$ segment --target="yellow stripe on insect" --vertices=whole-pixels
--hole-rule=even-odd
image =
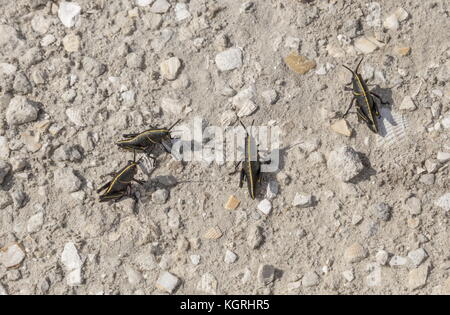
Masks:
[[[119,174],[115,177],[111,183],[110,187],[108,189],[105,194],[108,194],[112,189],[112,188],[116,182],[117,182],[121,175],[123,175],[126,171],[132,167],[136,166],[135,165],[135,163],[132,164],[127,167]]]
[[[371,110],[370,104],[368,100],[366,91],[365,90],[364,86],[363,86],[358,74],[355,74],[355,75],[357,79],[358,84],[363,95],[365,99],[367,106],[367,110],[370,116],[370,119],[372,123],[374,122],[374,118],[372,112],[372,108]]]
[[[249,160],[248,161],[250,185],[250,193],[252,198],[254,198],[254,193],[253,176],[251,164],[251,157],[252,159],[251,152],[251,139],[250,134],[247,138],[247,146],[248,156]]]

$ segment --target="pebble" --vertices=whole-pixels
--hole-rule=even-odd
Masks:
[[[171,5],[170,4],[168,1],[164,0],[156,0],[151,7],[150,11],[153,13],[160,14],[166,13],[169,9]]]
[[[426,185],[433,185],[435,182],[435,175],[433,174],[425,174],[420,177],[420,182]]]
[[[167,271],[163,271],[160,275],[156,283],[156,287],[161,290],[170,293],[170,294],[174,292],[181,282],[180,279],[171,273]]]
[[[411,47],[397,47],[396,50],[397,54],[399,54],[401,56],[405,56],[409,55],[411,51]]]
[[[408,257],[411,261],[413,265],[413,266],[417,268],[419,266],[428,258],[428,254],[426,252],[423,248],[419,248],[408,253]]]
[[[379,42],[377,40],[373,38],[369,38],[365,36],[356,39],[354,45],[357,50],[364,54],[369,54],[373,52],[383,45]]]
[[[77,95],[76,91],[74,89],[70,89],[66,91],[61,95],[61,98],[64,102],[71,103],[74,101]]]
[[[161,106],[163,110],[164,111],[170,113],[174,115],[180,115],[186,107],[187,103],[184,101],[167,97],[163,97],[161,100]]]
[[[412,96],[405,96],[400,106],[400,110],[407,111],[413,111],[417,108],[414,102],[411,97]]]
[[[73,169],[69,167],[64,167],[66,168],[61,168],[56,170],[54,173],[55,186],[58,187],[64,191],[69,193],[77,191],[81,188],[82,182],[75,173]]]
[[[2,190],[0,190],[0,210],[1,210],[12,204],[13,202],[10,196],[6,191]],[[0,184],[2,184],[2,180],[1,175],[0,173]],[[1,169],[0,171],[1,173]]]
[[[351,137],[352,133],[352,131],[349,126],[347,121],[345,119],[341,119],[332,124],[331,127],[332,131],[333,131],[339,134],[343,135],[347,137]]]
[[[66,279],[67,285],[72,286],[76,286],[81,285],[82,281],[81,270],[83,263],[78,253],[78,250],[73,242],[69,242],[65,244],[64,249],[61,255],[61,264],[65,267],[66,275]]]
[[[176,21],[180,22],[186,20],[190,19],[192,16],[190,12],[189,11],[188,5],[185,3],[177,3],[175,6],[175,15]]]
[[[259,266],[258,273],[258,279],[261,284],[266,285],[267,285],[273,282],[274,281],[275,273],[275,268],[271,265],[266,264],[262,264]]]
[[[408,258],[396,255],[397,256],[392,257],[389,263],[390,267],[403,267],[408,265]]]
[[[18,35],[17,31],[12,27],[8,25],[2,24],[0,24],[0,48],[4,49],[5,48],[9,48],[13,49],[17,47],[21,42]]]
[[[157,189],[152,195],[152,201],[157,204],[164,204],[167,202],[169,195],[169,191],[165,189]]]
[[[383,23],[384,28],[390,30],[397,30],[399,27],[399,21],[396,15],[394,14],[392,14],[385,18],[385,19]]]
[[[376,218],[386,222],[387,220],[388,222],[391,217],[391,207],[385,203],[379,203],[373,207],[373,212]]]
[[[225,205],[224,206],[225,209],[230,210],[236,210],[240,203],[240,201],[233,195],[231,195],[228,199]]]
[[[433,173],[433,174],[437,172],[440,166],[440,163],[438,161],[431,159],[429,159],[425,161],[425,167],[428,173]]]
[[[450,129],[450,114],[446,114],[448,115],[446,116],[442,119],[441,124],[444,129]]]
[[[41,212],[40,212],[29,218],[27,225],[27,231],[30,233],[35,233],[40,231],[43,225],[44,221],[44,214]]]
[[[137,0],[135,1],[137,6],[141,6],[142,7],[150,5],[154,0]]]
[[[263,214],[268,215],[269,215],[272,209],[272,205],[270,201],[268,199],[264,199],[258,204],[257,209],[263,213]]]
[[[408,285],[409,289],[414,290],[422,288],[426,285],[428,276],[429,268],[427,264],[416,269],[414,269],[409,272],[408,279]]]
[[[15,77],[13,84],[13,87],[14,91],[25,95],[31,93],[32,89],[31,83],[29,82],[28,78],[23,72],[19,72]]]
[[[22,263],[26,256],[24,251],[20,245],[16,243],[13,244],[0,250],[0,262],[7,268],[13,268],[18,266]]]
[[[385,266],[387,264],[389,257],[389,255],[387,251],[383,250],[379,250],[376,255],[375,258],[376,262],[381,266]]]
[[[141,273],[132,267],[128,265],[124,267],[125,272],[127,276],[129,284],[133,285],[133,286],[137,285],[141,282],[143,281],[143,277]]]
[[[307,288],[316,286],[319,284],[320,280],[319,276],[313,271],[309,272],[308,272],[303,276],[302,281],[302,285]]]
[[[38,118],[38,108],[30,101],[26,97],[22,96],[14,96],[11,100],[8,107],[6,111],[6,118],[8,125],[19,125],[34,121]]]
[[[314,60],[310,60],[303,56],[302,56],[295,52],[292,52],[291,54],[284,58],[285,63],[286,63],[291,70],[299,74],[303,75],[305,74],[316,67],[316,63]]]
[[[69,34],[64,37],[62,42],[65,50],[68,52],[76,52],[79,50],[80,46],[80,38],[78,35],[74,34]]]
[[[4,180],[11,170],[11,165],[5,161],[0,160],[0,185],[3,184]]]
[[[47,34],[49,35],[46,35],[42,38],[40,44],[42,45],[40,46],[46,47],[54,43],[56,40],[55,36],[51,34]]]
[[[310,194],[300,193],[296,193],[292,205],[295,207],[306,208],[311,207],[314,203],[314,196]]]
[[[8,294],[4,286],[0,283],[0,296],[7,296]]]
[[[352,216],[352,225],[358,225],[363,219],[363,217],[361,215],[357,214],[356,214]]]
[[[193,265],[197,265],[199,264],[201,260],[201,256],[199,255],[190,255],[190,260]]]
[[[161,75],[167,80],[171,81],[176,79],[179,73],[181,67],[181,63],[180,59],[176,57],[172,57],[162,62],[160,66]]]
[[[93,58],[86,56],[82,58],[82,65],[84,70],[89,74],[94,77],[97,77],[101,75],[106,72],[106,66],[97,60]]]
[[[255,88],[252,86],[248,88],[241,90],[238,94],[234,96],[232,100],[232,104],[236,107],[237,111],[237,116],[241,118],[242,117],[250,116],[252,114],[258,109],[258,106],[256,105],[254,100],[256,96],[256,92]]]
[[[203,293],[213,295],[217,294],[218,281],[217,280],[213,275],[209,273],[204,273],[206,274],[203,274],[198,284],[197,285],[197,290]]]
[[[279,188],[278,186],[278,182],[274,180],[270,181],[269,182],[267,185],[266,193],[265,197],[270,200],[274,199],[277,196]]]
[[[168,213],[168,226],[174,229],[178,229],[181,225],[181,217],[176,209],[171,209]]]
[[[247,237],[247,242],[250,248],[253,249],[258,249],[262,244],[264,240],[262,227],[258,226],[251,226],[249,230]]]
[[[47,32],[50,27],[52,23],[50,19],[48,19],[42,14],[38,13],[32,18],[31,22],[31,26],[33,30],[41,34],[43,34],[47,33]]]
[[[436,206],[441,208],[448,212],[449,210],[450,212],[450,192],[442,196],[437,200],[436,199],[435,204]]]
[[[368,256],[368,252],[367,251],[363,246],[358,243],[354,243],[354,244],[347,248],[344,253],[344,260],[349,263],[357,263],[363,260]]]
[[[327,163],[327,167],[333,174],[336,178],[344,182],[349,182],[360,174],[364,170],[364,166],[359,156],[355,150],[351,147],[347,146],[343,146],[337,149],[336,149],[330,153]]]
[[[230,48],[221,52],[216,55],[215,60],[216,65],[220,71],[230,71],[242,67],[243,62],[242,59],[243,58],[242,54],[242,50],[239,48]]]
[[[399,21],[402,22],[406,20],[409,16],[409,13],[404,9],[400,7],[396,9],[394,13]]]
[[[224,261],[224,262],[228,264],[232,264],[237,261],[238,256],[233,252],[229,250],[227,250],[225,254]]]
[[[58,16],[60,20],[64,26],[70,28],[74,26],[77,21],[81,11],[81,8],[77,3],[73,2],[66,2],[64,1],[59,4],[58,15]]]
[[[261,94],[262,97],[267,104],[272,105],[276,103],[278,99],[278,93],[274,90],[265,90],[267,91],[263,91]]]
[[[450,153],[446,152],[438,152],[437,155],[437,160],[441,163],[445,163],[449,161],[450,161]],[[0,142],[1,144],[1,140]]]
[[[422,203],[420,199],[416,197],[411,197],[407,199],[405,203],[406,207],[411,215],[417,215],[421,214],[422,210]]]
[[[351,282],[355,279],[353,270],[349,269],[351,270],[347,270],[343,272],[342,271],[342,275],[346,281]]]

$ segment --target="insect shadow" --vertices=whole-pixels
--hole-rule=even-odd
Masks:
[[[371,177],[377,174],[376,170],[372,167],[370,160],[366,154],[359,152],[358,153],[359,157],[363,164],[365,166],[363,171],[357,176],[350,181],[351,184],[357,184],[361,182],[369,180]]]

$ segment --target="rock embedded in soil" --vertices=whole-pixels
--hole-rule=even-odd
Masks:
[[[343,146],[331,152],[328,159],[327,166],[336,178],[344,182],[348,182],[356,177],[364,170],[364,166],[357,152],[352,148],[348,146]]]
[[[397,256],[392,257],[389,263],[390,266],[393,267],[404,267],[408,265],[408,258],[396,255]]]
[[[275,273],[275,268],[271,265],[266,264],[262,264],[259,266],[258,273],[258,279],[261,284],[266,285],[267,285],[274,281]]]
[[[258,226],[251,226],[248,233],[247,238],[247,242],[250,248],[253,249],[258,249],[262,244],[264,240],[263,232],[262,227]]]
[[[417,108],[414,102],[411,97],[412,96],[405,96],[403,100],[400,105],[400,110],[407,111],[413,111]]]
[[[316,67],[316,63],[314,60],[310,60],[303,56],[297,54],[296,52],[293,52],[287,56],[284,60],[285,62],[291,70],[299,74],[303,75],[305,74]]]
[[[218,281],[217,280],[214,275],[213,275],[209,273],[204,273],[206,274],[203,274],[200,280],[197,285],[197,290],[202,293],[207,294],[213,295],[217,294]]]
[[[26,97],[22,96],[16,96],[12,98],[6,111],[6,118],[8,125],[12,126],[13,125],[19,125],[34,121],[38,118],[38,108],[30,101]]]
[[[190,19],[192,16],[190,12],[189,11],[188,5],[185,3],[177,3],[175,6],[175,15],[176,21],[180,22],[186,20]]]
[[[357,263],[363,260],[368,256],[368,252],[367,251],[362,245],[358,243],[354,243],[354,244],[347,248],[344,253],[344,260],[349,263]]]
[[[445,163],[449,161],[450,161],[450,153],[448,152],[439,152],[438,151],[436,159],[441,163]],[[1,144],[1,140],[0,142]],[[0,157],[1,159],[1,155]]]
[[[439,207],[448,212],[449,210],[450,212],[450,192],[442,196],[434,202],[437,207]]]
[[[257,208],[259,211],[266,215],[269,215],[272,209],[272,205],[270,201],[266,199],[264,199],[258,204]]]
[[[82,59],[82,65],[84,70],[89,74],[94,77],[97,77],[101,75],[106,72],[106,66],[97,60],[93,58],[85,56]]]
[[[169,191],[165,189],[157,189],[152,195],[152,201],[157,204],[164,204],[167,202],[169,195]]]
[[[165,0],[156,0],[151,7],[150,11],[153,13],[159,14],[163,14],[167,12],[171,6],[169,2]]]
[[[305,208],[311,207],[313,205],[314,201],[314,196],[310,194],[302,193],[296,193],[292,205],[296,207]]]
[[[30,233],[35,233],[40,231],[44,222],[44,214],[41,212],[40,212],[30,217],[30,218],[27,223],[27,231]]]
[[[351,137],[352,133],[352,131],[349,126],[346,120],[344,119],[342,119],[337,121],[331,125],[331,129],[335,132],[339,134],[343,135],[347,137]]]
[[[25,252],[19,244],[15,243],[13,244],[8,246],[0,250],[0,262],[7,268],[13,268],[18,266],[22,263],[26,256]]]
[[[352,282],[355,278],[353,270],[347,270],[343,272],[342,271],[342,275],[347,282]]]
[[[264,99],[267,104],[272,105],[276,103],[278,99],[278,95],[277,91],[273,90],[266,90],[261,93],[262,98]]]
[[[5,161],[0,160],[0,185],[3,184],[4,180],[11,170],[11,165]]]
[[[405,205],[407,209],[411,215],[417,215],[421,214],[422,210],[422,203],[420,199],[416,197],[411,197],[406,200]]]
[[[376,255],[375,258],[376,262],[381,266],[385,266],[387,264],[389,257],[389,255],[387,251],[383,250],[379,250]]]
[[[230,71],[242,67],[242,52],[240,48],[230,48],[226,50],[217,54],[215,58],[215,62],[217,66],[220,71]]]
[[[80,38],[78,35],[74,34],[69,34],[64,37],[62,42],[65,50],[68,52],[76,52],[79,50],[80,46]]]
[[[75,174],[73,169],[69,167],[65,167],[67,168],[57,169],[54,173],[55,185],[60,189],[65,192],[71,193],[77,191],[81,188],[82,182],[79,177]]]
[[[373,206],[373,212],[376,218],[385,222],[390,220],[391,216],[391,207],[385,203],[380,203]]]
[[[167,271],[163,271],[160,275],[156,283],[156,287],[161,290],[171,294],[172,293],[174,292],[181,282],[180,279],[171,273]]]
[[[61,262],[65,269],[66,273],[66,279],[67,285],[72,286],[79,286],[82,282],[82,278],[81,271],[83,264],[83,262],[79,256],[77,248],[73,242],[69,242],[65,244],[63,251],[61,255]]]
[[[172,57],[162,62],[160,66],[161,75],[167,80],[171,81],[176,79],[179,73],[181,67],[181,63],[180,59],[176,57]]]
[[[302,279],[302,285],[307,288],[316,286],[319,284],[320,280],[319,276],[313,271],[310,271],[305,274]]]
[[[426,285],[428,277],[429,270],[429,266],[428,265],[424,265],[416,269],[414,269],[409,272],[408,279],[408,285],[409,289],[414,290],[416,290],[422,288]]]
[[[224,261],[224,262],[228,264],[232,264],[237,261],[238,256],[233,252],[229,250],[227,250],[225,254]]]
[[[68,2],[64,1],[60,3],[59,2],[58,16],[62,24],[66,27],[70,28],[74,26],[79,17],[81,11],[81,7],[75,2]]]
[[[230,210],[236,210],[240,203],[240,201],[233,195],[231,195],[228,199],[225,205],[224,206],[225,209]]]
[[[411,261],[412,265],[417,268],[419,266],[428,258],[428,254],[426,252],[423,248],[418,248],[418,249],[411,251],[408,253],[408,257]]]

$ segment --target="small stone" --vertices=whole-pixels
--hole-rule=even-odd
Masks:
[[[24,251],[19,244],[15,243],[7,247],[0,249],[0,262],[7,268],[13,268],[18,266],[22,263],[26,256]]]
[[[55,36],[51,34],[49,34],[45,36],[41,39],[41,46],[46,47],[54,43],[56,40]]]
[[[375,258],[377,263],[381,266],[385,266],[387,264],[389,257],[389,253],[384,250],[379,250],[376,255]]]
[[[408,253],[408,257],[411,261],[413,265],[413,266],[417,268],[419,266],[428,258],[428,254],[426,252],[423,248],[419,248],[419,249],[411,251]]]
[[[320,280],[319,276],[313,271],[309,272],[308,272],[303,276],[302,281],[302,285],[307,288],[316,286],[319,284]]]
[[[412,96],[405,96],[400,106],[400,110],[409,111],[413,111],[417,108],[411,97]]]
[[[260,283],[264,285],[267,285],[274,281],[275,273],[275,269],[272,265],[262,264],[261,264],[258,270],[258,278]]]
[[[169,58],[171,59],[166,60],[161,63],[160,68],[161,73],[164,78],[171,81],[176,79],[180,70],[181,66],[181,62],[179,58],[175,57]]]
[[[143,69],[144,67],[145,62],[144,53],[132,52],[126,56],[126,63],[128,68],[135,69]]]
[[[143,281],[143,277],[141,273],[132,267],[128,265],[124,267],[128,280],[129,284],[133,285],[133,286],[137,285],[141,282]]]
[[[198,284],[197,285],[197,290],[203,293],[213,295],[217,294],[217,290],[218,282],[216,278],[211,274],[210,273],[206,273],[204,274],[203,274]]]
[[[59,3],[58,16],[60,20],[64,26],[69,28],[73,27],[78,19],[79,16],[81,11],[81,8],[77,3],[73,2],[68,2],[62,1],[64,2]]]
[[[259,203],[257,207],[259,211],[266,215],[269,215],[272,209],[272,205],[270,201],[266,199],[264,199]]]
[[[228,127],[234,124],[237,120],[237,116],[235,112],[231,110],[227,110],[221,114],[221,122],[222,126],[227,127]]]
[[[399,21],[402,22],[406,20],[409,16],[409,13],[404,9],[400,7],[396,9],[394,13]]]
[[[316,67],[316,63],[314,60],[310,60],[303,56],[299,55],[295,52],[292,52],[291,54],[287,56],[284,60],[291,70],[299,74],[303,75],[305,74]]]
[[[405,56],[409,55],[411,51],[411,47],[397,47],[396,50],[397,54],[399,54],[401,56]]]
[[[364,166],[359,156],[356,151],[352,148],[348,146],[343,146],[331,152],[328,159],[327,166],[336,178],[344,182],[349,182],[360,174],[364,170]]]
[[[379,48],[379,44],[376,40],[372,39],[372,40],[364,36],[357,39],[356,38],[354,45],[357,50],[364,54],[369,54],[373,52]]]
[[[33,17],[31,21],[31,25],[33,30],[39,33],[44,34],[47,32],[50,27],[52,23],[50,19],[46,18],[43,14],[39,13]]]
[[[267,104],[271,105],[275,104],[278,99],[278,93],[274,90],[267,90],[263,92],[262,91],[261,95],[263,99],[264,99]]]
[[[411,197],[407,199],[405,203],[406,207],[411,215],[417,215],[421,214],[422,210],[422,204],[421,200],[416,197]]]
[[[220,71],[230,71],[242,67],[242,53],[241,49],[237,48],[230,48],[226,50],[217,54],[215,58],[215,62],[217,66]]]
[[[169,191],[165,189],[157,189],[152,195],[152,201],[157,204],[164,204],[167,202],[169,195]]]
[[[264,240],[262,227],[258,226],[251,226],[249,230],[247,237],[247,241],[250,248],[253,249],[258,249],[262,244]]]
[[[64,37],[62,42],[65,50],[68,52],[76,52],[79,50],[80,46],[80,38],[78,35],[74,34],[69,34]]]
[[[0,296],[7,296],[8,294],[4,286],[0,283]]]
[[[150,5],[154,0],[137,0],[135,1],[137,6],[141,6],[142,7]]]
[[[360,215],[358,214],[354,214],[356,215],[353,215],[352,220],[352,225],[358,225],[363,219],[364,218]]]
[[[389,263],[390,266],[393,267],[402,267],[407,266],[408,262],[408,258],[400,256],[396,256],[392,257]]]
[[[428,264],[423,266],[416,269],[414,269],[409,272],[408,279],[408,287],[412,290],[414,290],[422,288],[426,285],[428,276],[429,268]]]
[[[4,180],[11,170],[11,165],[8,163],[4,161],[0,160],[0,185],[3,184]]]
[[[435,175],[433,174],[425,174],[421,176],[419,180],[420,182],[426,185],[430,185],[430,186],[434,184],[435,182]]]
[[[442,119],[441,124],[444,129],[450,129],[450,114],[447,115],[447,116]]]
[[[346,120],[344,119],[342,119],[337,121],[331,125],[331,129],[335,132],[339,134],[341,134],[347,137],[351,137],[352,133],[352,131],[349,126]]]
[[[440,166],[440,163],[438,161],[430,159],[429,159],[425,161],[425,167],[428,173],[432,173],[433,174],[437,172]]]
[[[171,209],[168,213],[168,226],[174,229],[178,229],[180,227],[181,223],[181,217],[176,209]]]
[[[74,89],[70,89],[66,91],[61,95],[61,99],[67,103],[72,103],[75,99],[77,95],[76,91]]]
[[[12,98],[6,111],[6,118],[8,125],[19,125],[34,121],[38,118],[38,108],[25,97],[23,96],[16,96]]]
[[[156,0],[153,4],[150,10],[152,13],[161,14],[165,13],[169,10],[170,6],[170,4],[168,1],[164,0]]]
[[[30,233],[35,233],[41,230],[42,227],[44,222],[44,214],[41,212],[39,212],[31,217],[28,221],[27,226],[27,231]]]
[[[54,173],[55,186],[64,191],[69,193],[77,191],[81,188],[82,183],[80,179],[75,174],[73,169],[69,167],[65,167],[67,168],[57,169]]]
[[[156,283],[156,287],[161,290],[170,293],[170,294],[174,292],[181,282],[180,279],[171,273],[167,271],[163,271],[160,275]]]
[[[227,250],[225,254],[224,262],[228,264],[232,264],[237,261],[238,256],[233,252],[229,250]]]
[[[377,218],[383,221],[389,221],[389,220],[391,216],[391,207],[385,203],[379,203],[373,207],[373,212],[376,218]]]
[[[351,282],[355,279],[354,275],[353,270],[347,270],[343,272],[342,275],[347,282]]]
[[[1,210],[12,204],[13,202],[10,196],[6,191],[0,190],[0,210]],[[0,176],[0,185],[2,182],[1,173]]]
[[[203,238],[205,239],[216,240],[222,237],[223,235],[223,234],[220,229],[220,228],[216,226],[209,229],[208,230],[204,235]]]
[[[198,265],[200,263],[201,257],[200,255],[191,255],[190,258],[191,263],[194,265]]]
[[[228,199],[225,205],[224,204],[225,209],[230,210],[235,210],[239,206],[240,202],[234,195],[231,195]]]
[[[266,193],[265,197],[270,200],[274,199],[277,196],[279,188],[278,187],[278,182],[274,180],[270,181],[269,182],[267,185]]]
[[[435,203],[436,206],[441,208],[448,212],[449,210],[450,212],[450,193],[447,193],[439,198]]]
[[[61,255],[61,263],[64,265],[66,273],[66,281],[69,286],[79,286],[82,282],[81,270],[83,263],[78,253],[78,250],[73,242],[69,242],[65,244],[64,249]]]
[[[187,104],[186,103],[181,101],[181,100],[165,97],[161,99],[161,106],[163,110],[163,111],[176,115],[180,115],[183,111],[185,108]]]
[[[232,98],[232,103],[236,108],[238,110],[237,115],[239,117],[244,117],[249,116],[255,112],[258,108],[258,107],[255,103],[256,91],[253,85],[247,88],[242,90]]]
[[[446,152],[438,152],[437,155],[437,160],[441,163],[445,163],[449,161],[450,161],[450,153]],[[1,159],[1,154],[0,157]],[[1,140],[0,142],[1,144]]]
[[[396,15],[395,14],[391,14],[384,20],[383,24],[384,28],[388,29],[389,30],[397,30],[399,27],[399,21]]]
[[[179,22],[190,19],[192,17],[190,11],[189,13],[188,5],[185,3],[177,3],[175,6],[175,17],[178,22]]]
[[[95,59],[86,56],[82,58],[82,65],[84,70],[89,74],[94,77],[97,77],[101,75],[106,72],[106,66],[100,62]]]
[[[314,196],[310,194],[300,193],[296,193],[292,205],[296,207],[305,208],[311,207],[314,203]]]
[[[346,262],[351,263],[357,263],[365,259],[368,255],[367,250],[358,243],[354,243],[354,244],[347,248],[344,253],[344,258]]]
[[[30,82],[27,77],[23,72],[19,72],[16,76],[13,83],[13,87],[14,91],[25,95],[31,93],[32,89],[31,83]]]

